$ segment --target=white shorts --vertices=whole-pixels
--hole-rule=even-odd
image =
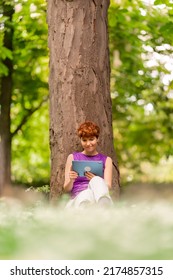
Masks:
[[[76,197],[72,199],[67,203],[66,208],[72,208],[70,207],[78,208],[82,202],[87,202],[91,204],[97,203],[98,202],[100,198],[105,197],[109,198],[112,201],[110,196],[108,187],[103,178],[96,176],[95,175],[90,181],[87,189],[83,191],[80,192]]]

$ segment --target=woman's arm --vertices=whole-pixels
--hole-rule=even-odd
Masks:
[[[112,187],[112,159],[109,157],[107,157],[105,164],[104,176],[104,180],[105,180],[110,190]]]
[[[65,167],[65,180],[63,188],[64,188],[65,192],[70,192],[73,186],[73,184],[75,180],[78,176],[78,174],[76,172],[71,170],[72,166],[73,155],[71,154],[70,154],[67,159]]]
[[[104,178],[104,179],[110,190],[112,187],[112,159],[109,157],[108,156],[105,163]],[[86,172],[85,175],[89,181],[95,176],[97,176],[90,172]]]

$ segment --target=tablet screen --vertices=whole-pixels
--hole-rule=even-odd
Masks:
[[[73,160],[72,163],[72,169],[77,172],[80,177],[81,177],[85,176],[85,172],[89,171],[90,172],[98,176],[103,177],[103,162],[101,161],[87,161],[77,160]]]

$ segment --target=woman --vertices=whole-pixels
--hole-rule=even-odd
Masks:
[[[111,158],[100,153],[99,154],[97,150],[99,134],[100,134],[100,129],[94,122],[86,121],[80,125],[77,131],[80,139],[83,150],[82,152],[75,152],[68,156],[65,168],[65,173],[64,192],[70,192],[71,196],[71,199],[67,205],[67,207],[73,207],[77,208],[86,204],[92,204],[97,203],[101,205],[109,205],[113,203],[109,194],[109,190],[112,186],[112,160]],[[96,175],[90,172],[85,172],[85,176],[79,177],[77,173],[72,168],[72,160],[78,160],[103,161],[103,178]]]

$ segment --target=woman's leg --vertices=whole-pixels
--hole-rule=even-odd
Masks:
[[[94,176],[90,181],[88,188],[92,190],[94,198],[96,202],[101,204],[104,205],[108,205],[112,204],[112,200],[109,194],[109,190],[107,185],[104,180],[104,179],[98,176]]]
[[[79,193],[75,198],[71,200],[67,203],[66,208],[80,208],[84,207],[89,204],[93,204],[95,202],[94,198],[93,193],[90,188],[87,189]]]

